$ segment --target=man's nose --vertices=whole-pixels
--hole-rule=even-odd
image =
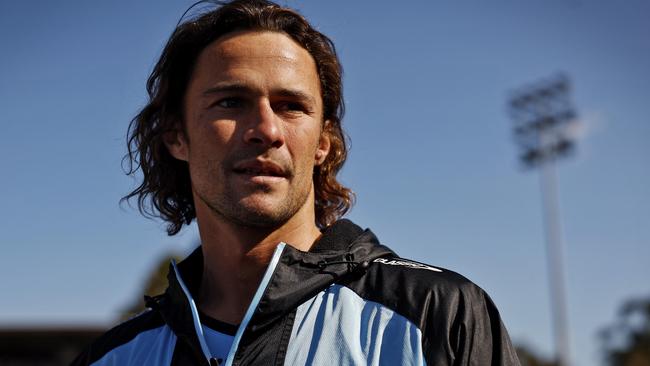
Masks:
[[[268,101],[260,101],[252,113],[249,124],[244,134],[244,142],[251,144],[258,144],[270,147],[278,148],[284,144],[284,132],[281,125],[282,121],[275,113]]]

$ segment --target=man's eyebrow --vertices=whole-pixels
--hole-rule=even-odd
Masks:
[[[227,92],[249,92],[253,91],[253,89],[243,84],[239,83],[223,83],[211,87],[204,90],[202,94],[205,96],[209,96],[209,95]]]
[[[205,96],[221,93],[238,93],[257,93],[256,89],[250,87],[244,84],[238,83],[223,83],[205,89],[202,94]],[[317,103],[313,96],[303,91],[296,89],[281,88],[272,91],[273,95],[292,98],[311,103]]]
[[[300,90],[292,89],[280,89],[275,91],[274,90],[274,94],[279,96],[288,97],[310,103],[315,105],[316,101],[313,96]]]

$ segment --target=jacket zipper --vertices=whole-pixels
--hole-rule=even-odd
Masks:
[[[224,366],[232,366],[234,359],[236,353],[243,334],[265,290],[268,285],[278,263],[286,244],[281,242],[276,248],[270,262],[249,306],[239,327],[235,335]],[[172,265],[177,279],[189,303],[195,330],[202,351],[209,365],[212,365],[211,361],[212,357],[206,342],[203,330],[196,305],[179,272],[175,261],[172,259]]]
[[[238,349],[242,336],[257,306],[271,279],[286,244],[281,242],[276,248],[272,258],[261,281],[238,329],[236,333],[224,366],[233,366],[234,358]]]
[[[193,321],[194,328],[202,351],[209,365],[210,363],[211,354],[206,342],[198,313],[197,307],[178,270],[175,260],[172,259],[171,263],[175,273],[176,278],[182,289],[189,303]]]

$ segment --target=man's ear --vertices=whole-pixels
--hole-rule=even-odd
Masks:
[[[318,166],[322,164],[326,159],[329,153],[331,145],[331,137],[329,131],[329,121],[325,121],[324,127],[319,139],[319,144],[316,151],[315,156],[315,165]]]
[[[164,142],[170,154],[175,158],[187,162],[189,158],[189,152],[187,140],[183,132],[179,129],[177,129],[166,132],[163,137]]]

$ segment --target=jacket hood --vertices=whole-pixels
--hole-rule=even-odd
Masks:
[[[244,331],[252,336],[335,282],[363,274],[376,258],[389,256],[396,257],[395,253],[387,247],[380,244],[376,236],[368,229],[363,229],[346,219],[341,219],[322,231],[321,237],[317,240],[308,252],[301,251],[289,245],[285,246],[252,317]],[[196,335],[201,325],[197,323],[198,316],[193,298],[198,295],[204,262],[200,246],[177,265],[171,264],[168,275],[169,286],[164,294],[147,300],[147,306],[159,310],[165,321],[173,330],[179,338],[184,340],[198,356],[202,354],[200,338]]]
[[[392,250],[380,244],[376,236],[368,229],[364,230],[350,221],[344,219],[338,221],[323,231],[321,238],[316,242],[308,252],[301,251],[290,246],[286,246],[278,264],[252,319],[249,328],[253,332],[264,327],[335,282],[343,280],[349,276],[361,275],[376,258],[388,256],[397,256]]]

